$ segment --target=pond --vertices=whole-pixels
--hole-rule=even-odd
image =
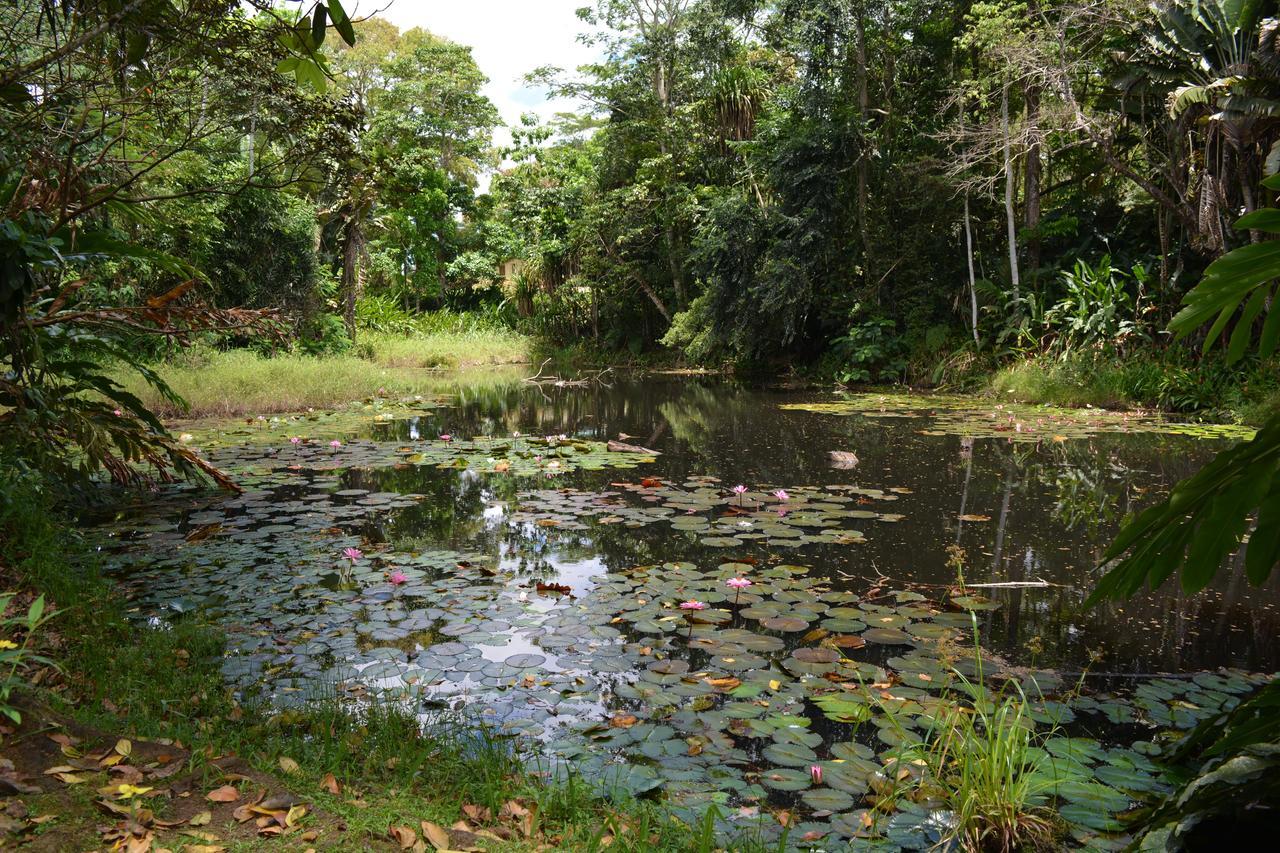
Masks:
[[[1159,774],[1160,737],[1232,704],[1280,664],[1277,587],[1249,588],[1236,564],[1203,594],[1184,596],[1175,583],[1121,605],[1080,606],[1100,574],[1098,558],[1125,515],[1155,500],[1243,432],[1098,411],[1066,412],[980,400],[753,390],[715,376],[616,377],[582,386],[531,385],[511,375],[459,386],[439,399],[370,400],[337,412],[185,426],[186,439],[245,486],[236,496],[182,484],[117,506],[93,528],[139,619],[159,628],[198,610],[229,633],[224,673],[243,699],[287,707],[336,694],[345,701],[406,701],[424,714],[461,714],[510,736],[548,776],[580,773],[608,793],[663,797],[689,821],[718,803],[723,831],[781,832],[776,813],[785,813],[792,844],[826,845],[867,837],[912,850],[946,832],[946,818],[906,793],[922,762],[907,762],[943,708],[988,686],[1021,688],[1037,723],[1045,791],[1081,845],[1106,845],[1120,812],[1167,789]]]

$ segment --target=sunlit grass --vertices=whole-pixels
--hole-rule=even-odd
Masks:
[[[388,368],[465,367],[520,363],[529,361],[529,340],[515,331],[506,329],[475,329],[435,334],[406,336],[377,333],[369,333],[363,337],[359,349],[375,364]]]
[[[197,348],[155,368],[158,374],[189,405],[186,410],[167,401],[136,374],[122,367],[115,377],[160,416],[201,418],[295,412],[311,408],[330,408],[379,395],[398,397],[417,394],[428,396],[446,393],[463,381],[472,388],[511,383],[520,377],[520,366],[471,367],[462,373],[425,369],[423,365],[412,365],[415,342],[387,343],[382,351],[375,347],[373,360],[349,355],[312,356],[285,354],[268,357],[249,350],[221,351]],[[405,364],[391,364],[398,358]]]

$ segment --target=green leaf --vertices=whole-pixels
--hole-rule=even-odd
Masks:
[[[1275,352],[1277,345],[1280,341],[1280,306],[1275,305],[1275,296],[1274,289],[1268,288],[1273,304],[1268,308],[1267,315],[1259,342],[1259,354],[1264,358],[1269,357]]]
[[[1272,233],[1280,233],[1280,209],[1270,208],[1261,208],[1242,217],[1234,223],[1234,228],[1241,230],[1257,230]]]
[[[40,621],[45,609],[45,600],[42,594],[30,605],[27,615],[27,621],[28,631],[34,630]]]
[[[317,3],[314,9],[311,28],[311,37],[314,47],[318,49],[323,43],[326,33],[326,10],[323,4]]]
[[[1269,288],[1258,288],[1253,293],[1246,305],[1233,331],[1228,348],[1227,357],[1228,364],[1238,362],[1244,355],[1247,347],[1252,337],[1252,326],[1254,321],[1265,306],[1266,299],[1269,294]]]
[[[350,20],[339,0],[329,0],[327,5],[329,17],[338,33],[349,46],[353,46],[356,41],[354,29]]]
[[[1208,582],[1245,528],[1248,516],[1276,486],[1276,471],[1280,456],[1280,416],[1269,421],[1252,439],[1220,453],[1193,476],[1179,483],[1166,501],[1148,509],[1126,524],[1103,556],[1103,562],[1119,560],[1088,597],[1086,607],[1106,598],[1123,598],[1133,594],[1146,583],[1156,587],[1178,569],[1190,573],[1183,586],[1198,589]],[[1260,528],[1264,542],[1270,528]]]
[[[1280,492],[1273,492],[1263,502],[1259,510],[1256,527],[1250,536],[1245,559],[1246,574],[1251,584],[1260,585],[1268,578],[1280,557]]]

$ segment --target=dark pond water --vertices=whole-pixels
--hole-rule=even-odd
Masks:
[[[1121,605],[1105,604],[1085,613],[1079,605],[1099,575],[1098,559],[1125,514],[1144,507],[1203,464],[1225,442],[1158,433],[1106,434],[1060,442],[920,434],[931,430],[927,414],[917,418],[844,416],[781,409],[782,405],[833,399],[831,394],[755,391],[717,378],[617,378],[610,387],[565,388],[517,386],[476,394],[432,415],[375,426],[372,436],[402,438],[456,435],[558,434],[603,440],[619,437],[663,454],[642,475],[679,482],[701,474],[752,487],[844,484],[905,489],[892,508],[901,521],[865,524],[866,542],[855,545],[809,545],[797,553],[760,547],[705,547],[665,525],[600,526],[566,535],[540,528],[511,530],[491,507],[511,497],[511,484],[500,477],[478,477],[428,468],[352,470],[343,481],[364,489],[430,494],[434,499],[383,524],[381,534],[393,541],[417,535],[465,548],[523,550],[525,538],[537,541],[543,572],[578,588],[590,584],[592,574],[646,563],[682,560],[707,566],[741,556],[809,563],[837,587],[862,593],[875,586],[898,588],[907,583],[949,585],[957,578],[946,549],[957,544],[966,554],[965,580],[971,584],[1044,580],[1053,586],[986,591],[1005,605],[983,616],[984,643],[1012,661],[1081,666],[1093,651],[1104,654],[1103,672],[1178,672],[1226,665],[1260,670],[1280,669],[1280,588],[1251,588],[1235,564],[1208,591],[1184,596],[1175,582]],[[605,472],[577,472],[558,479],[555,486],[596,491],[628,478]],[[853,451],[860,462],[851,470],[832,469],[829,452]]]
[[[1114,815],[1170,789],[1156,763],[1163,731],[1185,729],[1235,702],[1279,665],[1277,585],[1248,587],[1236,559],[1211,590],[1187,597],[1173,583],[1128,602],[1084,611],[1080,605],[1099,576],[1098,557],[1124,516],[1156,500],[1226,444],[1207,430],[1100,412],[1070,413],[970,401],[754,390],[711,377],[612,378],[607,386],[537,387],[513,378],[461,384],[440,400],[372,401],[339,412],[191,427],[186,439],[245,486],[240,496],[183,485],[121,505],[94,528],[138,619],[159,628],[197,612],[226,630],[225,676],[240,696],[287,706],[334,694],[357,707],[370,700],[407,702],[427,719],[441,709],[466,714],[516,739],[547,774],[577,773],[607,791],[664,797],[678,815],[696,822],[710,803],[733,808],[719,827],[729,833],[772,809],[795,810],[798,834],[819,843],[874,836],[893,848],[922,849],[946,834],[947,816],[898,788],[922,767],[939,718],[987,688],[1016,683],[1038,728],[1033,758],[1039,798],[1063,815],[1075,841],[1088,846],[1121,829]],[[615,438],[658,454],[608,450]],[[767,818],[757,830],[776,837],[780,822]]]

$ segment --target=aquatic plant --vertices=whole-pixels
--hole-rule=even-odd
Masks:
[[[734,606],[737,607],[740,599],[741,591],[752,586],[754,582],[744,577],[735,577],[727,580],[725,584],[735,591]]]
[[[1007,851],[1051,848],[1055,833],[1055,822],[1049,805],[1054,783],[1028,711],[1025,696],[1004,696],[992,710],[990,701],[974,701],[972,708],[957,704],[946,706],[935,730],[931,748],[923,754],[931,776],[940,785],[942,796],[954,816],[954,835],[966,849]]]

